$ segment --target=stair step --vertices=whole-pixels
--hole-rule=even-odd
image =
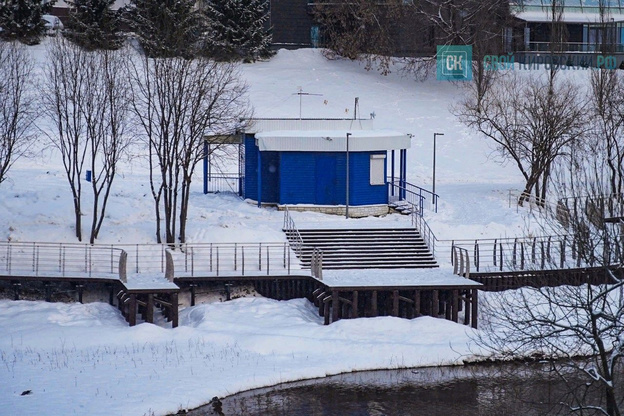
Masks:
[[[392,234],[415,233],[419,232],[414,228],[402,228],[394,229],[380,228],[368,229],[364,228],[360,229],[348,229],[336,228],[334,229],[300,229],[298,230],[300,234],[334,234],[338,233],[355,234],[376,234],[383,233]],[[284,230],[285,232],[288,230]]]
[[[436,260],[419,232],[413,228],[364,228],[360,229],[308,229],[298,230],[303,244],[299,258],[303,267],[309,268],[313,250],[318,249],[323,252],[323,269],[393,268],[406,268],[413,269],[438,267]],[[291,243],[297,240],[294,233],[284,230]]]

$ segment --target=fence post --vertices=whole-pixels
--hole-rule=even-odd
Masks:
[[[242,274],[244,277],[245,269],[245,261],[244,250],[244,246],[241,246],[241,253],[242,266],[241,268]]]
[[[565,235],[563,239],[560,243],[560,268],[563,269],[565,261],[565,256],[566,242],[566,238]]]
[[[497,239],[494,240],[493,249],[493,266],[496,267],[497,265],[497,260],[496,256],[497,248]]]
[[[479,247],[478,240],[475,240],[474,253],[474,261],[476,270],[479,271],[479,255],[480,257],[479,251]]]
[[[455,248],[454,241],[455,240],[451,240],[451,253],[450,257],[451,265],[454,265],[455,263],[455,251],[454,246]]]
[[[118,272],[120,280],[124,283],[127,283],[127,274],[126,270],[127,264],[127,253],[125,250],[121,250],[118,267]]]
[[[267,275],[269,275],[270,264],[269,257],[269,247],[267,244],[266,250],[267,256],[266,261],[266,265]]]

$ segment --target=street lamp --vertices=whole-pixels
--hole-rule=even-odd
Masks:
[[[349,161],[349,139],[352,134],[350,133],[346,133],[346,205],[345,218],[349,219],[349,184],[350,180]]]
[[[443,133],[434,133],[433,148],[433,188],[432,192],[434,195],[432,198],[432,203],[435,203],[435,198],[436,193],[435,189],[436,179],[436,140],[437,136],[442,136],[445,134]]]

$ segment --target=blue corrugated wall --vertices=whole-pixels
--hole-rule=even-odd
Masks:
[[[344,205],[346,197],[346,154],[342,152],[262,152],[262,202],[270,202],[288,204]],[[384,204],[388,202],[386,185],[370,185],[370,154],[386,154],[385,150],[376,152],[350,152],[350,192],[349,201],[350,205]],[[253,136],[245,135],[245,197],[256,201],[258,194],[258,150]]]
[[[346,197],[346,153],[320,152],[316,153],[306,152],[282,152],[280,159],[280,204],[291,204],[344,205]],[[382,152],[351,152],[349,156],[350,162],[350,205],[358,205],[381,204],[388,203],[386,185],[370,185],[370,154],[386,154]]]
[[[279,196],[280,160],[278,152],[262,152],[261,158],[262,168],[262,198],[261,202],[279,203]],[[246,134],[245,139],[245,196],[243,197],[258,201],[258,149],[255,143],[255,137]]]

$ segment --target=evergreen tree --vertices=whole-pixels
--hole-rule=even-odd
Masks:
[[[190,57],[195,55],[202,36],[205,31],[203,20],[195,6],[195,0],[132,0],[126,10],[125,19],[130,28],[134,32],[146,54],[151,57],[173,57],[177,56]]]
[[[217,59],[228,59],[241,58],[245,60],[253,60],[270,56],[270,44],[272,40],[272,35],[267,27],[268,17],[268,5],[267,0],[207,0],[204,5],[204,13],[206,14],[211,31],[211,35],[207,47],[208,52]]]
[[[37,0],[0,0],[0,29],[0,38],[7,40],[18,40],[26,44],[37,44],[45,33],[45,22],[42,21],[42,16],[50,11],[55,1]]]
[[[123,39],[119,31],[119,18],[118,13],[110,8],[116,0],[66,0],[70,8],[69,19],[64,34],[68,39],[85,49],[89,50],[102,49],[116,49],[121,46]]]

